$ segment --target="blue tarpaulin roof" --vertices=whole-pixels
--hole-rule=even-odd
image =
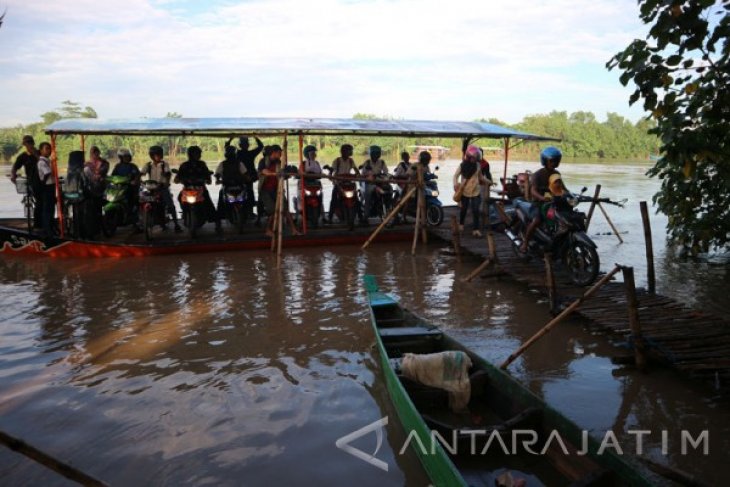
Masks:
[[[188,135],[227,136],[256,134],[260,136],[289,134],[294,135],[350,135],[373,136],[438,137],[507,138],[538,141],[555,140],[559,139],[531,134],[488,123],[474,122],[409,120],[377,120],[318,118],[167,118],[113,119],[107,120],[97,119],[77,118],[56,121],[44,129],[47,134],[138,135]]]

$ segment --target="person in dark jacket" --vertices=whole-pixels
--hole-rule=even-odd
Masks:
[[[256,200],[254,190],[254,184],[258,179],[257,168],[255,162],[256,157],[263,151],[264,144],[258,137],[254,137],[257,145],[255,149],[249,151],[249,138],[244,136],[239,138],[239,149],[236,153],[236,158],[239,162],[243,163],[249,176],[249,180],[245,184],[247,195],[247,210],[251,218],[253,215],[253,210],[256,205]],[[226,142],[226,147],[231,145],[232,138]]]
[[[17,172],[22,168],[28,183],[28,190],[36,199],[40,198],[42,187],[38,174],[38,165],[39,153],[35,146],[34,138],[30,135],[25,135],[22,139],[22,144],[25,150],[17,158],[11,169],[11,181],[15,184],[17,176]],[[37,202],[34,208],[33,223],[34,228],[41,228],[42,216],[42,206]]]
[[[218,205],[217,211],[221,220],[224,215],[225,194],[224,187],[240,186],[244,188],[249,180],[247,169],[243,162],[238,159],[235,147],[228,145],[225,149],[225,159],[219,163],[215,171],[216,180],[216,184],[223,184],[219,194]],[[245,203],[248,204],[248,199]]]
[[[188,184],[192,182],[200,182],[204,184],[211,184],[211,173],[206,163],[201,160],[202,150],[197,146],[190,146],[187,150],[188,160],[182,163],[173,181],[176,183]],[[205,204],[207,208],[209,219],[215,221],[217,233],[222,233],[222,229],[220,219],[206,187],[204,193]]]

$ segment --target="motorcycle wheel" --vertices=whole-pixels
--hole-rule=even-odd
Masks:
[[[188,219],[189,217],[189,230],[190,238],[194,240],[197,236],[198,224],[198,219],[199,217],[196,210],[193,208],[189,210]]]
[[[239,234],[243,234],[244,230],[244,224],[246,219],[245,214],[245,209],[241,206],[234,206],[232,217],[234,218],[237,229]]]
[[[444,216],[443,208],[437,205],[429,205],[426,212],[427,224],[434,227],[438,226],[442,223]]]
[[[307,225],[315,228],[318,226],[320,217],[320,207],[315,207],[313,208],[311,207],[307,209]]]
[[[575,240],[568,249],[565,258],[566,265],[570,273],[571,281],[579,286],[587,286],[594,282],[598,275],[600,268],[600,261],[596,249],[592,246],[580,240]]]
[[[355,210],[354,206],[352,207],[346,207],[343,209],[344,213],[344,219],[348,227],[348,230],[353,231],[354,229],[355,214]]]
[[[149,208],[144,208],[142,215],[142,224],[146,241],[152,241],[152,232],[154,221],[153,214],[153,210]]]
[[[104,213],[102,219],[102,230],[103,234],[107,237],[111,237],[115,235],[118,225],[117,210],[112,210]]]

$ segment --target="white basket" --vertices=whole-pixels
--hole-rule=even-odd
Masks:
[[[28,194],[28,183],[27,178],[25,178],[17,177],[15,181],[16,192],[19,194]]]

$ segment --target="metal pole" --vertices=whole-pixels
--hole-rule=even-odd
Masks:
[[[644,231],[646,253],[647,265],[647,272],[648,290],[651,294],[655,294],[655,272],[654,265],[653,246],[650,223],[647,204],[645,201],[640,201],[640,208]]]

